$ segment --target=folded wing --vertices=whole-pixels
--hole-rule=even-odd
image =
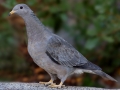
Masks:
[[[49,39],[46,51],[47,54],[51,59],[52,60],[56,63],[62,65],[70,67],[78,66],[83,65],[88,62],[86,58],[76,50],[73,46],[68,43],[63,39],[56,35],[53,36]]]

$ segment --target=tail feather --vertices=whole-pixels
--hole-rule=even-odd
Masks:
[[[104,78],[117,82],[117,80],[116,80],[104,72],[100,70],[92,70],[94,73]]]

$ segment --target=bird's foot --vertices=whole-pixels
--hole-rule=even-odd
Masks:
[[[54,84],[50,84],[52,85],[47,86],[53,88],[58,88],[65,87],[65,85],[61,85],[61,84],[58,85]]]
[[[52,84],[49,82],[38,82],[41,84],[48,85]]]
[[[38,83],[43,84],[47,86],[48,85],[54,84],[52,80],[48,81],[50,82],[40,82]]]

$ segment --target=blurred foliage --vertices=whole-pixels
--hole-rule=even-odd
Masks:
[[[111,75],[115,75],[115,72],[116,74],[119,67],[120,69],[120,45],[120,17],[119,13],[120,9],[120,1],[118,0],[6,0],[0,2],[2,7],[0,13],[1,17],[0,18],[0,64],[0,70],[8,70],[19,73],[20,71],[25,72],[27,69],[30,74],[32,72],[29,70],[31,66],[31,63],[26,60],[26,55],[21,54],[20,47],[24,46],[25,48],[26,46],[26,38],[25,29],[24,25],[21,29],[17,28],[18,30],[17,32],[15,25],[16,24],[11,23],[9,19],[8,14],[14,6],[18,3],[25,3],[31,7],[32,9],[40,19],[45,25],[52,28],[55,32],[55,33],[59,32],[59,30],[63,29],[68,32],[71,37],[73,37],[76,49],[80,51],[86,58],[100,66],[105,72]],[[90,77],[85,77],[83,80],[83,85],[94,86],[98,86],[98,85],[93,79],[92,81]],[[22,32],[23,41],[21,44],[19,41],[18,36],[22,37],[21,36],[18,32]],[[71,22],[75,22],[73,23],[71,25]],[[8,20],[9,22],[6,21]],[[21,31],[19,30],[22,29]],[[25,47],[24,45],[25,42]]]

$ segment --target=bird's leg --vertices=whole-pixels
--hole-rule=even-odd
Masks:
[[[66,76],[62,78],[60,84],[59,85],[53,84],[49,85],[49,87],[56,88],[60,88],[66,86],[62,84],[64,83],[64,82],[68,76],[69,75],[64,75]]]
[[[38,82],[41,84],[48,85],[53,84],[53,80],[52,79],[48,82]]]
[[[50,75],[51,79],[49,82],[39,82],[40,84],[49,85],[55,85],[57,84],[52,82],[56,79],[56,76],[54,74],[48,73]]]

